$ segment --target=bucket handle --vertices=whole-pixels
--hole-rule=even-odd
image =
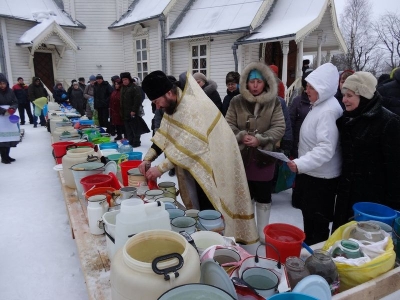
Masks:
[[[159,275],[164,275],[164,280],[167,281],[171,279],[171,277],[172,273],[175,277],[175,278],[179,277],[179,273],[177,271],[182,268],[184,261],[182,256],[178,253],[173,253],[161,256],[155,258],[152,263],[152,268],[153,272]],[[178,259],[178,263],[174,266],[169,267],[164,269],[159,269],[157,266],[158,263],[167,260],[173,259],[174,258]]]
[[[114,245],[115,243],[115,239],[107,232],[106,227],[106,225],[105,227],[103,223],[104,229],[104,231],[106,235],[111,241]]]
[[[269,246],[276,252],[278,256],[278,260],[277,267],[279,269],[281,269],[281,263],[280,254],[276,247],[270,243],[266,242],[265,241],[265,246]],[[260,244],[257,248],[255,258],[254,257],[255,263],[257,263],[259,262],[258,250],[262,244]],[[267,247],[265,247],[266,251],[267,254]]]

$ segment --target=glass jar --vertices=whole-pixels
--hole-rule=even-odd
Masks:
[[[332,257],[334,258],[339,256],[350,259],[354,259],[356,258],[363,257],[363,254],[359,246],[359,244],[353,241],[349,240],[342,240],[338,242],[333,246]]]
[[[314,250],[314,252],[311,256],[306,259],[305,264],[310,274],[314,274],[322,276],[330,285],[337,280],[338,274],[336,266],[329,253],[329,252],[319,249],[317,250]]]
[[[297,284],[297,283],[310,274],[308,270],[305,266],[305,263],[299,258],[294,256],[291,256],[287,257],[285,265],[291,289],[293,290],[293,289]]]

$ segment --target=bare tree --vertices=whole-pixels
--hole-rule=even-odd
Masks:
[[[398,14],[391,12],[392,13],[387,13],[379,18],[379,19],[373,26],[378,36],[378,38],[381,44],[380,46],[386,53],[388,58],[386,61],[387,66],[391,69],[395,68],[400,66],[400,17]]]
[[[373,35],[371,17],[371,5],[369,0],[348,0],[341,18],[341,29],[349,52],[344,57],[344,61],[347,69],[353,69],[357,71],[361,71],[365,69],[372,59],[377,42],[377,38]]]

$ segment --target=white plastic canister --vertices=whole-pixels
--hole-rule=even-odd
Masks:
[[[129,239],[125,246],[114,255],[111,266],[111,275],[110,273],[112,300],[140,300],[157,299],[165,292],[176,286],[191,283],[199,283],[200,279],[200,263],[198,254],[195,248],[186,241],[186,239],[179,234],[171,231],[161,230],[150,230],[138,234]],[[146,259],[142,259],[142,255],[137,253],[136,249],[144,249]],[[154,259],[163,256],[156,265],[157,268],[153,270]],[[169,254],[173,258],[167,258]],[[166,270],[165,274],[162,270]]]
[[[116,217],[120,212],[120,210],[113,210],[115,211],[110,211],[105,213],[102,217],[103,222],[106,235],[106,240],[108,256],[111,262],[115,252],[115,233],[116,221]]]
[[[102,219],[102,217],[106,211],[107,211],[109,206],[108,207],[107,197],[104,195],[95,195],[88,198],[88,204],[87,211],[90,234],[91,233],[95,235],[100,235],[104,233],[104,229],[99,227],[99,223]]]
[[[72,188],[76,188],[74,177],[70,168],[74,165],[78,164],[79,163],[87,162],[88,155],[89,156],[94,154],[94,149],[92,148],[75,148],[67,151],[66,155],[62,156],[63,175],[65,183],[68,187]]]
[[[169,214],[165,209],[164,203],[157,201],[152,203],[146,204],[139,198],[132,198],[121,201],[121,205],[120,214],[117,215],[116,223],[115,244],[115,252],[122,248],[130,236],[151,229],[164,229],[171,230]]]

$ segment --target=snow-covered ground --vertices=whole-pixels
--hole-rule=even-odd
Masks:
[[[84,300],[88,297],[75,242],[72,238],[68,217],[59,179],[57,172],[52,169],[55,164],[52,154],[51,138],[45,127],[33,128],[33,125],[28,124],[20,127],[25,129],[25,135],[22,142],[16,148],[12,148],[10,155],[17,160],[10,165],[0,164],[0,200],[3,212],[0,221],[0,299],[9,300]],[[303,228],[301,211],[291,206],[291,190],[274,194],[272,204],[271,223],[284,222]],[[134,150],[145,153],[151,144],[151,133],[141,136],[142,146]],[[149,101],[145,101],[145,119],[150,128],[152,115]],[[172,181],[176,182],[176,177],[165,175],[157,182]],[[385,300],[398,299],[398,295]]]

